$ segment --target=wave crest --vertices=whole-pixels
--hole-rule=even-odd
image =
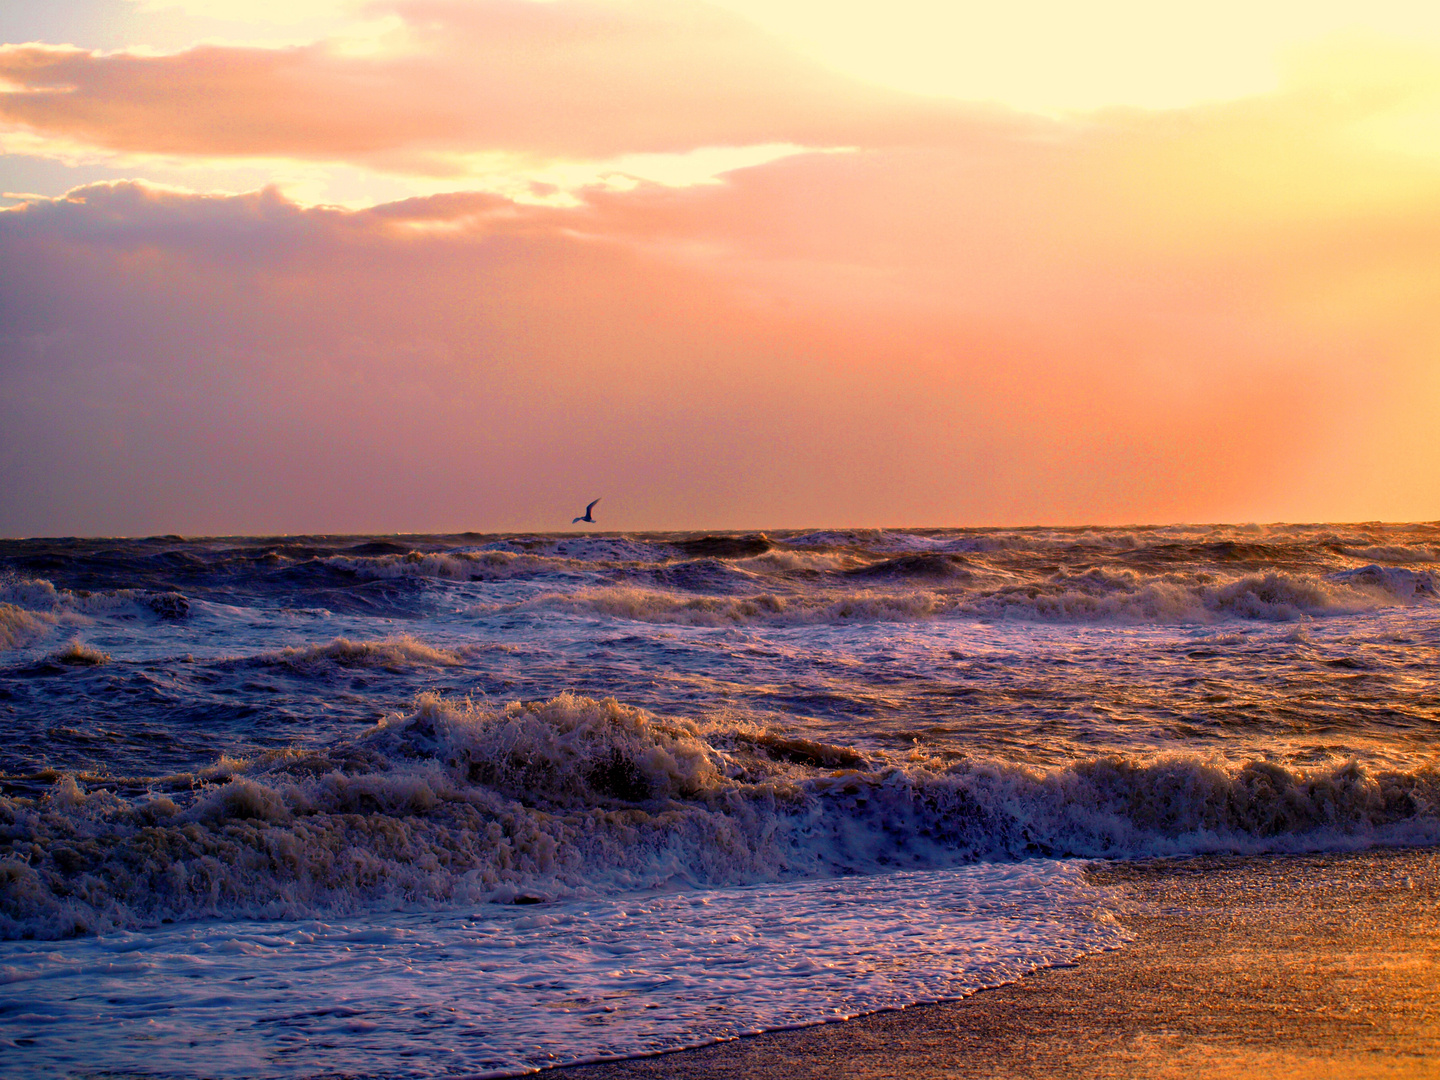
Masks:
[[[456,666],[464,663],[464,659],[458,651],[427,645],[410,635],[397,636],[375,641],[357,641],[341,636],[326,644],[284,648],[276,652],[264,654],[256,659],[258,663],[282,666],[304,672],[330,664],[342,667],[379,667],[394,670],[423,666],[435,667]]]
[[[707,627],[759,624],[785,625],[893,621],[908,621],[931,617],[956,609],[955,599],[931,592],[888,593],[875,591],[797,596],[762,593],[745,596],[702,596],[625,586],[586,589],[571,594],[547,594],[506,608],[510,610],[555,611],[629,619],[637,621]],[[476,614],[487,613],[495,608],[476,608]]]
[[[702,596],[687,591],[619,585],[545,594],[514,605],[477,605],[469,610],[476,616],[501,611],[559,612],[704,627],[918,621],[942,617],[964,617],[1043,622],[1208,624],[1230,619],[1278,622],[1363,612],[1430,601],[1436,592],[1431,574],[1396,568],[1367,567],[1326,577],[1283,573],[1253,574],[1223,581],[1209,575],[1145,576],[1134,571],[1096,568],[1079,573],[1059,573],[1039,582],[1005,584],[988,590],[968,588],[973,574],[950,555],[905,556],[879,564],[876,585],[862,590],[817,588],[803,593],[764,592]],[[888,582],[907,579],[926,582],[925,586],[885,587]]]
[[[1428,767],[1407,773],[1353,761],[1302,769],[1259,760],[1234,764],[1182,755],[1146,758],[1113,754],[1046,770],[993,761],[947,762],[919,757],[885,765],[850,750],[786,736],[662,718],[615,702],[565,694],[549,701],[498,708],[423,696],[410,713],[321,752],[288,751],[169,781],[143,798],[128,799],[63,778],[41,799],[0,798],[0,936],[52,937],[118,926],[209,916],[298,917],[370,907],[412,907],[541,895],[618,892],[664,885],[730,884],[1038,856],[1122,857],[1219,851],[1260,852],[1440,841],[1440,772]]]
[[[12,607],[55,619],[68,625],[89,625],[91,616],[101,617],[146,611],[163,619],[181,620],[187,617],[190,611],[189,599],[174,590],[158,591],[126,588],[93,592],[82,590],[57,589],[52,582],[42,579],[13,579],[0,582],[0,607]]]
[[[49,613],[30,611],[9,603],[0,603],[0,651],[24,647],[50,634],[58,623],[57,618]]]
[[[423,578],[453,581],[504,580],[572,569],[573,561],[564,558],[503,550],[410,552],[403,554],[385,554],[373,556],[337,555],[323,559],[325,565],[354,574],[358,578],[376,580],[403,578]]]

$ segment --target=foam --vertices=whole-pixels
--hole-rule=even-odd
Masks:
[[[1344,547],[1344,553],[1349,556],[1374,562],[1407,564],[1422,563],[1440,563],[1440,549],[1430,545],[1383,544],[1381,545],[1354,546]]]
[[[459,651],[430,646],[409,635],[402,635],[374,641],[357,641],[341,636],[326,644],[284,648],[255,658],[256,663],[286,667],[299,671],[310,671],[331,664],[342,667],[379,667],[396,670],[418,667],[447,667],[460,665],[465,662]]]
[[[50,611],[61,604],[61,594],[48,580],[11,578],[6,580],[0,580],[0,603],[11,605],[35,611]]]
[[[34,613],[49,614],[68,625],[90,625],[93,617],[108,617],[120,614],[134,614],[145,611],[163,618],[184,618],[189,612],[189,601],[180,593],[168,590],[161,592],[129,588],[91,592],[57,589],[50,581],[42,579],[8,579],[0,582],[0,605],[22,608]]]
[[[166,791],[131,800],[63,778],[42,799],[0,799],[0,936],[53,937],[202,916],[292,918],[366,910],[422,908],[516,897],[602,895],[656,887],[712,886],[938,867],[1029,857],[1124,857],[1218,851],[1261,852],[1440,842],[1440,774],[1431,766],[1402,771],[1347,760],[1297,769],[1258,759],[1234,764],[1190,755],[1108,755],[1047,769],[977,759],[951,762],[918,753],[886,762],[840,748],[658,716],[620,704],[565,693],[549,701],[498,707],[426,696],[409,712],[324,752],[293,751],[225,764],[206,777],[172,778]]]
[[[48,612],[38,612],[26,610],[13,604],[0,602],[0,651],[24,647],[50,634],[58,623],[58,619]]]
[[[1391,597],[1406,601],[1436,596],[1437,590],[1435,573],[1428,571],[1419,571],[1397,567],[1385,567],[1374,564],[1330,574],[1329,579],[1357,589],[1365,590],[1383,597]]]
[[[964,995],[1124,942],[1126,935],[1110,914],[1110,895],[1086,883],[1078,865],[1032,861],[1016,864],[692,892],[649,892],[616,898],[316,922],[196,923],[61,942],[0,944],[0,992],[26,1002],[0,1021],[0,1032],[25,1037],[23,1054],[11,1053],[25,1076],[85,1074],[237,1077],[518,1075],[546,1066],[653,1053]]]
[[[1310,616],[1353,614],[1395,605],[1407,598],[1368,582],[1354,583],[1292,573],[1247,574],[1230,580],[1207,580],[1190,575],[1145,576],[1135,572],[1095,568],[1080,574],[1059,574],[1044,583],[1010,586],[966,603],[963,610],[994,616],[1045,621],[1080,621],[1150,623],[1207,623],[1228,618],[1283,622]]]
[[[411,551],[403,555],[358,556],[336,555],[323,560],[325,565],[352,573],[362,579],[378,580],[402,578],[423,578],[453,581],[505,580],[574,569],[572,560],[541,555],[494,549],[492,550],[432,552]]]
[[[64,665],[84,667],[98,666],[110,662],[111,658],[109,654],[86,644],[76,638],[70,640],[64,647],[51,655],[51,660]]]
[[[762,593],[745,596],[698,596],[626,585],[578,590],[570,594],[548,593],[514,605],[474,608],[476,615],[501,610],[586,614],[637,621],[707,627],[761,624],[770,625],[809,625],[847,622],[910,621],[958,610],[954,598],[922,590],[898,593],[869,590],[802,596]]]
[[[827,572],[844,569],[854,564],[855,559],[842,553],[811,550],[794,550],[778,546],[763,554],[742,560],[741,565],[770,573],[817,572]]]
[[[865,589],[818,588],[804,593],[763,592],[746,595],[706,596],[684,591],[619,585],[545,594],[511,605],[475,605],[472,616],[505,611],[560,612],[702,627],[749,625],[812,625],[857,622],[907,622],[948,616],[1060,623],[1209,624],[1232,619],[1275,622],[1360,613],[1430,601],[1436,592],[1431,574],[1396,568],[1370,567],[1323,576],[1279,572],[1225,577],[1191,574],[1147,575],[1131,570],[1093,568],[1082,573],[1061,572],[1041,581],[1015,582],[995,588],[975,585],[980,578],[953,554],[901,556],[851,574],[875,578],[885,584]],[[907,580],[926,583],[904,587]]]
[[[633,539],[625,536],[593,536],[584,535],[560,538],[554,541],[553,553],[566,558],[590,562],[652,562],[676,557],[682,554],[680,550],[667,543],[650,540]]]

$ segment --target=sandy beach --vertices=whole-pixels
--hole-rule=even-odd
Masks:
[[[766,1034],[675,1054],[557,1070],[546,1075],[569,1080],[769,1078],[994,1077],[1411,1077],[1440,1076],[1440,851],[1401,850],[1308,856],[1199,858],[1094,865],[1089,872],[1097,883],[1118,886],[1127,897],[1125,920],[1137,937],[1130,946],[953,1002],[867,1016],[847,1022]]]

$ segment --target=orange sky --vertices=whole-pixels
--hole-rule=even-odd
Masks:
[[[1173,6],[1098,4],[1083,25],[1062,5],[1022,4],[999,15],[977,5],[752,3],[415,0],[405,3],[137,4],[116,0],[0,27],[0,187],[11,194],[0,220],[0,475],[0,534],[562,528],[597,493],[615,529],[1264,520],[1436,519],[1440,502],[1440,18],[1382,5]]]

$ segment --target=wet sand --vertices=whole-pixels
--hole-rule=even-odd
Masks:
[[[906,1078],[1184,1077],[1190,1080],[1224,1077],[1440,1077],[1440,850],[1413,850],[1296,857],[1206,858],[1092,865],[1095,882],[1120,887],[1127,899],[1124,920],[1137,936],[1130,946],[956,1001],[793,1031],[775,1032],[674,1054],[546,1072],[554,1080],[635,1080],[642,1078],[776,1080]]]

